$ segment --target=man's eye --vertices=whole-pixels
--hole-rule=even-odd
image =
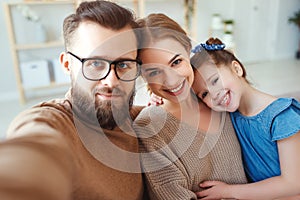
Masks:
[[[104,61],[98,60],[91,60],[85,64],[89,65],[88,66],[99,68],[105,68],[106,64]]]
[[[125,69],[129,67],[130,66],[126,63],[124,62],[119,62],[118,64],[117,62],[117,67],[120,69]]]
[[[203,99],[208,95],[208,92],[203,92],[201,96],[202,100]]]

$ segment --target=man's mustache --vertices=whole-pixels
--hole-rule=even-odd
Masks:
[[[114,95],[125,95],[125,92],[120,89],[117,87],[113,88],[109,87],[103,87],[99,88],[95,88],[94,90],[94,94],[101,93],[99,94],[104,93],[108,94],[110,93]]]

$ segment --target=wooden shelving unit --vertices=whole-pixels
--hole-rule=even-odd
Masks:
[[[74,10],[76,6],[76,1],[64,0],[54,0],[50,1],[50,0],[31,1],[27,1],[17,2],[12,2],[4,3],[3,7],[4,9],[5,17],[7,28],[10,44],[11,56],[12,54],[14,68],[17,84],[19,95],[20,103],[24,104],[27,101],[26,92],[28,89],[23,87],[22,76],[21,72],[20,65],[22,61],[19,55],[20,51],[37,50],[53,49],[59,47],[63,47],[63,42],[58,40],[43,42],[45,43],[34,43],[18,44],[16,41],[16,37],[15,26],[18,26],[14,22],[12,12],[12,7],[23,6],[27,6],[31,7],[38,6],[55,6],[59,7],[63,5],[69,5]],[[51,81],[47,87],[46,86],[30,88],[31,90],[42,89],[60,87],[67,84],[61,84]],[[47,13],[44,14],[47,15]]]

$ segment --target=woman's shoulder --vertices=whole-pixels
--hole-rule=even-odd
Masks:
[[[135,124],[140,124],[141,122],[145,122],[149,123],[150,121],[153,122],[158,122],[165,121],[168,116],[168,114],[165,110],[158,106],[147,106],[149,107],[144,107],[139,113],[137,117],[135,118],[134,123]]]

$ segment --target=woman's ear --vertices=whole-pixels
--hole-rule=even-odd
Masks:
[[[239,76],[242,77],[244,73],[243,69],[240,64],[236,61],[232,61],[231,67],[233,72]]]
[[[68,59],[67,54],[66,52],[62,52],[60,55],[59,59],[60,63],[63,68],[63,71],[69,74],[70,72],[70,68],[69,64],[70,64]]]

